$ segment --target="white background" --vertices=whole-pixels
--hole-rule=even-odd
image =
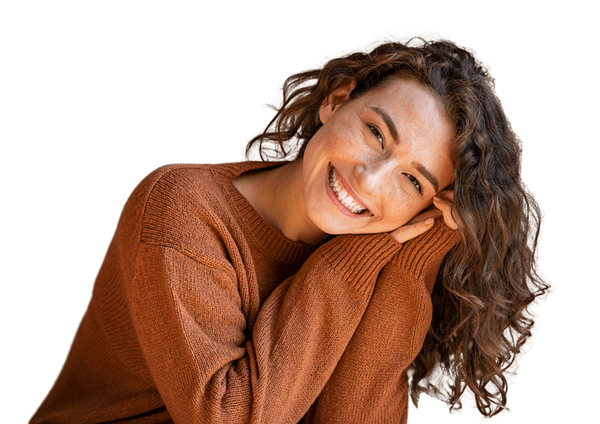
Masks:
[[[598,53],[599,36],[590,1],[551,2],[386,1],[218,2],[140,1],[24,1],[3,1],[0,7],[0,70],[1,292],[0,296],[1,350],[0,398],[3,423],[27,422],[54,383],[91,294],[92,286],[125,201],[136,184],[153,169],[167,163],[212,163],[242,160],[245,143],[262,129],[273,113],[265,104],[279,102],[282,81],[293,73],[323,65],[328,58],[371,47],[378,41],[416,36],[448,38],[475,51],[497,80],[497,92],[514,129],[523,141],[523,178],[545,212],[539,255],[539,268],[553,287],[553,293],[533,309],[538,317],[534,337],[510,382],[509,411],[490,422],[501,423],[547,422],[552,419],[593,422],[598,396],[585,386],[598,380],[596,348],[600,276],[595,266],[600,257],[598,222]],[[468,402],[461,414],[449,414],[443,403],[423,397],[419,410],[411,409],[409,423],[478,423],[483,420]]]

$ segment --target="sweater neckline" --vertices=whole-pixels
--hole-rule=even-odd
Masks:
[[[243,228],[244,233],[250,236],[255,244],[260,247],[264,254],[279,262],[299,266],[320,246],[310,245],[300,241],[294,241],[288,238],[264,220],[249,202],[237,189],[233,183],[233,179],[245,172],[283,165],[290,161],[262,162],[250,161],[248,162],[231,163],[214,166],[213,171],[224,177],[218,179],[231,207],[235,210],[239,223]]]

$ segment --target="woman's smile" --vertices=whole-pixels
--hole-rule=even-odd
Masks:
[[[345,180],[338,173],[334,167],[332,166],[327,178],[329,183],[327,190],[327,194],[332,201],[344,214],[353,218],[366,217],[372,216],[367,207],[360,199]]]

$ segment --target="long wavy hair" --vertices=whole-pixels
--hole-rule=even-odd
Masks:
[[[461,240],[446,256],[439,271],[432,295],[433,313],[432,322],[422,348],[407,371],[410,377],[409,387],[413,403],[417,405],[420,393],[426,392],[446,401],[452,410],[461,408],[461,398],[467,388],[473,393],[478,410],[485,416],[492,416],[506,408],[507,392],[506,374],[529,337],[534,321],[527,309],[537,297],[545,293],[549,288],[536,271],[536,250],[542,214],[535,200],[525,188],[520,176],[521,146],[494,92],[494,80],[470,52],[448,41],[429,42],[418,38],[405,43],[385,43],[366,53],[356,53],[328,61],[322,69],[311,70],[290,76],[284,83],[282,104],[264,132],[248,142],[246,154],[258,147],[261,160],[301,157],[309,141],[321,126],[318,109],[332,91],[350,80],[356,80],[356,87],[351,94],[351,100],[383,84],[389,77],[411,78],[420,82],[437,98],[455,129],[454,163],[455,169],[453,214],[461,221]],[[440,370],[445,378],[433,378]]]

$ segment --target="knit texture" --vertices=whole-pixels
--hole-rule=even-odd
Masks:
[[[278,164],[249,162],[222,165],[173,165],[160,168],[144,179],[129,198],[97,278],[90,303],[83,318],[61,374],[30,423],[92,423],[117,421],[121,423],[201,423],[394,422],[406,421],[407,385],[405,369],[420,350],[431,319],[430,293],[441,261],[456,240],[456,235],[439,221],[430,232],[401,246],[387,234],[336,236],[319,248],[290,240],[266,223],[231,183],[241,173]]]

